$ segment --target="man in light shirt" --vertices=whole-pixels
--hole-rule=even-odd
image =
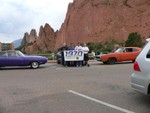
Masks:
[[[89,58],[88,55],[89,49],[86,44],[87,43],[84,43],[82,49],[84,52],[84,63],[83,64],[87,65],[89,67],[90,66],[88,62]]]
[[[82,50],[82,45],[81,47],[80,43],[77,43],[77,47],[76,45],[75,50]],[[82,65],[82,61],[76,61],[76,65],[77,67],[81,67]]]

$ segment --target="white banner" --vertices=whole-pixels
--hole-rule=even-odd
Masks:
[[[84,58],[84,52],[81,50],[82,51],[78,50],[65,50],[64,53],[64,57],[65,61],[82,61]]]

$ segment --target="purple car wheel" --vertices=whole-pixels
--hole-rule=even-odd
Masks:
[[[35,69],[39,67],[39,63],[37,61],[33,61],[31,64],[31,68]]]

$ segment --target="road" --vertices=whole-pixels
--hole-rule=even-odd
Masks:
[[[131,89],[130,84],[130,76],[133,70],[133,63],[123,63],[112,65],[104,65],[98,62],[90,62],[92,66],[88,67],[64,67],[60,65],[53,63],[49,63],[40,67],[39,69],[21,68],[16,67],[14,68],[2,68],[0,71],[0,113],[126,113],[124,112],[133,113],[150,113],[150,108],[149,110],[150,102],[150,97],[144,95],[136,92]]]

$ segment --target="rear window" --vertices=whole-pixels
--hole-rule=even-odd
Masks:
[[[9,57],[16,56],[16,52],[14,51],[9,51],[7,52]]]
[[[0,52],[0,57],[4,57],[7,56],[6,52]]]
[[[140,51],[138,50],[134,48],[133,47],[133,52]]]
[[[133,49],[131,48],[126,48],[125,51],[128,52],[133,52]]]
[[[134,52],[139,51],[137,49],[133,48],[127,48],[126,47],[125,52]]]

